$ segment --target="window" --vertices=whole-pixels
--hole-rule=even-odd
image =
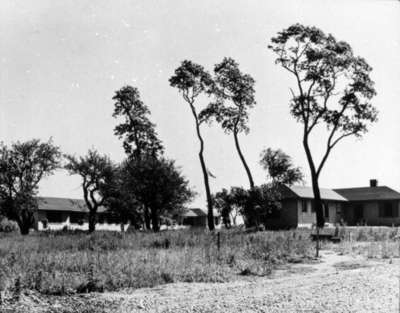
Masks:
[[[391,218],[398,217],[398,207],[397,202],[381,202],[379,206],[379,217],[387,218]]]
[[[301,200],[301,205],[302,211],[303,213],[307,213],[307,211],[308,213],[307,200]]]
[[[336,214],[337,216],[341,216],[341,204],[340,203],[336,203]]]
[[[315,201],[313,200],[311,200],[311,212],[314,213],[315,213]]]

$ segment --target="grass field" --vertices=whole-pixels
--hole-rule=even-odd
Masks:
[[[238,230],[220,232],[219,239],[217,234],[204,231],[183,230],[162,232],[157,234],[149,233],[133,233],[122,235],[118,233],[100,232],[89,235],[82,233],[66,233],[60,232],[35,234],[28,236],[9,235],[0,239],[0,277],[2,293],[10,294],[19,290],[30,289],[45,294],[59,295],[73,293],[81,293],[93,291],[114,290],[126,287],[140,288],[178,281],[187,282],[219,282],[231,280],[238,275],[268,275],[277,265],[311,258],[313,254],[313,246],[307,233],[300,231],[245,233]]]
[[[48,296],[121,290],[128,287],[135,288],[150,287],[171,282],[223,282],[241,279],[244,275],[251,276],[269,276],[277,267],[290,263],[309,262],[315,255],[315,243],[310,240],[310,230],[247,233],[240,229],[220,231],[219,235],[202,230],[185,230],[160,232],[156,234],[140,232],[124,234],[109,232],[97,232],[91,235],[80,232],[68,232],[36,233],[25,237],[16,234],[0,235],[0,289],[3,300],[17,297],[24,292],[32,292]],[[372,228],[349,228],[340,229],[340,235],[343,239],[340,244],[323,243],[322,248],[336,251],[342,254],[360,254],[368,258],[394,258],[400,256],[399,229],[386,227]]]

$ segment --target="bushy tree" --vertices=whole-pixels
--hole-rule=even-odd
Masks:
[[[48,142],[41,142],[38,138],[24,142],[18,142],[14,143],[9,147],[3,144],[0,145],[0,209],[6,217],[17,222],[20,229],[21,234],[25,235],[29,234],[29,229],[33,227],[35,222],[35,214],[38,206],[36,196],[38,192],[38,184],[43,178],[52,174],[60,165],[61,153],[59,147],[55,146],[50,139]]]
[[[175,70],[175,74],[169,80],[171,86],[177,88],[181,93],[184,99],[189,105],[195,122],[196,132],[200,145],[199,157],[204,180],[207,201],[208,221],[208,226],[210,230],[214,230],[213,204],[209,181],[209,173],[207,169],[204,157],[204,140],[201,134],[200,127],[202,123],[195,105],[196,100],[200,95],[209,94],[212,92],[214,83],[210,74],[206,72],[202,66],[194,63],[191,61],[186,60]]]
[[[89,223],[89,233],[94,232],[97,221],[97,214],[99,207],[103,206],[106,200],[105,194],[106,183],[111,180],[115,172],[115,166],[110,159],[106,155],[102,155],[97,151],[92,149],[84,156],[78,157],[71,155],[66,155],[67,163],[64,168],[72,175],[79,175],[82,179],[82,187],[84,200],[89,211],[88,221]]]
[[[248,201],[249,191],[241,187],[231,187],[230,191],[224,188],[213,196],[214,200],[215,207],[218,211],[222,217],[222,221],[226,228],[230,228],[232,223],[236,226],[237,225],[236,220],[239,213],[243,213],[243,207],[249,204],[245,201]]]
[[[294,76],[297,91],[291,89],[292,97],[290,104],[291,113],[296,120],[303,124],[303,132],[302,141],[310,169],[318,227],[323,227],[324,223],[323,210],[319,186],[319,178],[322,170],[333,148],[343,139],[350,136],[360,137],[367,132],[369,124],[377,121],[377,111],[370,101],[376,93],[373,82],[370,77],[371,68],[363,58],[354,55],[352,48],[347,42],[337,40],[330,34],[326,34],[318,28],[295,24],[283,30],[271,39],[271,43],[268,47],[277,55],[276,62]],[[319,163],[315,162],[315,155],[312,154],[309,142],[310,135],[318,124],[323,124],[327,129],[326,147]]]
[[[220,214],[221,218],[222,216],[222,221],[226,228],[230,228],[231,226],[231,213],[233,209],[233,204],[231,196],[227,189],[223,188],[220,192],[218,192],[214,195],[213,196],[213,200],[215,208],[217,209]]]
[[[122,164],[118,166],[115,166],[113,174],[107,176],[102,187],[102,192],[104,199],[103,205],[107,208],[107,214],[119,220],[121,224],[121,231],[124,232],[124,225],[129,222],[130,226],[139,230],[144,221],[143,214],[143,208],[141,204],[130,191],[125,181],[125,169]]]
[[[230,194],[230,204],[240,209],[239,210],[240,214],[244,217],[244,221],[247,227],[258,227],[266,222],[267,219],[271,217],[274,212],[278,211],[281,207],[281,194],[277,184],[272,183],[268,183],[260,186],[256,186],[251,189],[247,189],[240,187],[232,187]]]
[[[140,94],[137,88],[130,86],[123,86],[120,90],[116,91],[113,100],[115,100],[113,117],[123,119],[123,121],[115,127],[114,132],[119,138],[123,138],[123,146],[128,156],[132,157],[139,158],[143,155],[150,155],[155,157],[162,153],[164,149],[162,143],[159,139],[155,130],[155,125],[149,120],[150,111],[140,98]]]
[[[254,188],[254,180],[239,143],[239,134],[242,133],[248,134],[249,130],[248,124],[249,114],[249,109],[253,108],[256,103],[255,99],[254,80],[250,75],[242,73],[239,68],[239,64],[231,58],[224,58],[222,62],[215,65],[214,70],[215,78],[214,76],[215,85],[213,90],[216,100],[209,104],[207,108],[200,112],[200,121],[211,121],[215,119],[226,133],[233,135],[236,149],[242,163],[244,167],[249,180],[250,188]]]
[[[175,165],[174,161],[163,158],[164,157],[156,158],[149,157],[141,160],[131,159],[127,159],[123,166],[124,180],[124,190],[129,193],[146,208],[149,210],[152,224],[153,231],[157,232],[160,228],[160,217],[171,217],[184,208],[185,204],[193,199],[194,193],[190,188],[188,182]]]
[[[260,163],[263,169],[267,171],[270,178],[274,184],[283,184],[292,185],[295,183],[302,181],[304,176],[299,167],[295,167],[292,162],[291,157],[285,153],[280,149],[275,150],[268,148],[262,151]]]
[[[129,159],[133,158],[137,161],[150,157],[157,158],[163,154],[164,148],[160,139],[159,139],[155,129],[155,124],[151,122],[149,117],[150,111],[140,98],[139,92],[137,88],[130,86],[126,86],[115,92],[113,99],[115,101],[114,108],[113,117],[123,119],[123,121],[115,127],[114,132],[118,137],[123,139],[123,147]],[[142,212],[146,228],[151,229],[151,224],[150,213],[147,207],[138,208],[137,205],[133,205],[134,199],[127,195],[123,194],[123,183],[119,192],[122,197],[109,199],[116,199],[113,202],[114,214],[120,214],[121,217],[129,215],[137,221],[137,217],[138,210]]]

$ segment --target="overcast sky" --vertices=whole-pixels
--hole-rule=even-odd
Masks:
[[[258,184],[265,182],[265,174],[258,164],[260,151],[265,147],[281,148],[293,157],[294,163],[302,167],[309,183],[309,170],[301,142],[301,126],[290,116],[288,105],[290,97],[289,87],[294,86],[293,77],[274,63],[274,55],[267,48],[268,40],[282,29],[298,22],[316,26],[350,43],[356,54],[364,57],[374,69],[372,75],[378,94],[372,101],[380,112],[378,122],[362,140],[348,138],[335,149],[321,175],[321,187],[351,187],[367,185],[370,178],[377,178],[380,183],[400,190],[400,1],[379,0],[341,1],[303,0],[281,1],[186,1],[99,1],[87,0],[65,1],[41,0],[31,1],[1,0],[0,8],[0,139],[6,143],[34,138],[46,140],[51,136],[65,153],[83,154],[92,146],[119,162],[124,155],[121,143],[112,133],[117,122],[112,117],[114,91],[128,84],[139,88],[142,98],[152,112],[151,118],[157,125],[157,130],[166,147],[166,155],[175,160],[199,195],[192,205],[205,208],[204,188],[198,154],[199,145],[195,135],[194,123],[188,107],[176,90],[169,86],[168,79],[182,60],[189,59],[201,64],[209,70],[226,55],[238,61],[242,70],[255,77],[257,106],[250,115],[250,134],[240,138],[245,156]],[[234,148],[233,137],[224,134],[217,126],[204,127],[206,165],[217,178],[211,180],[212,192],[231,186],[248,186],[247,177]],[[63,170],[41,182],[40,191],[41,196],[82,197],[79,178],[68,176]],[[320,132],[314,137],[312,149],[320,153],[325,144],[326,133]]]

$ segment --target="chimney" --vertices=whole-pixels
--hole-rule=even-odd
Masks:
[[[377,187],[378,186],[378,182],[377,179],[370,179],[370,187]]]

